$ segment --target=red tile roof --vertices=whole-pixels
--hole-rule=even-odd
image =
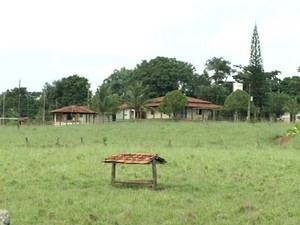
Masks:
[[[83,106],[72,105],[68,106],[61,108],[50,111],[50,113],[73,113],[90,114],[97,114],[97,112],[93,110],[91,110],[84,106]]]
[[[198,99],[191,97],[187,97],[188,103],[187,107],[192,108],[209,109],[221,109],[222,107],[222,106],[214,104],[211,102],[199,99]],[[162,102],[164,97],[160,97],[156,98],[149,100],[149,103],[145,106],[152,107],[158,107],[161,103]]]
[[[115,163],[134,164],[148,164],[155,160],[159,163],[166,163],[166,160],[162,158],[155,154],[141,153],[120,153],[122,154],[118,154],[110,156],[104,159],[104,162],[107,163]]]

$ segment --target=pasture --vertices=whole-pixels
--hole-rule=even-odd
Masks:
[[[68,225],[106,224],[119,225],[150,225],[154,224],[167,225],[197,224],[220,225],[262,224],[293,225],[300,224],[300,135],[289,142],[281,144],[272,140],[273,136],[284,134],[287,129],[291,128],[292,124],[277,123],[251,123],[162,121],[141,121],[137,122],[118,122],[87,126],[31,126],[22,125],[19,129],[14,126],[1,126],[0,147],[0,208],[9,210],[11,214],[11,224]],[[111,164],[106,164],[101,161],[109,155],[124,152],[156,153],[167,160],[166,164],[157,166],[158,184],[155,189],[145,186],[111,186]],[[126,179],[151,177],[151,165],[123,165],[117,164],[117,176]]]

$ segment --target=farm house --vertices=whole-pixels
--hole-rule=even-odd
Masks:
[[[198,120],[206,120],[214,117],[215,110],[219,110],[222,109],[222,106],[214,104],[211,102],[190,97],[187,97],[188,103],[187,107],[182,112],[179,116],[179,119]],[[163,97],[156,98],[150,99],[148,104],[145,104],[147,108],[145,112],[142,112],[141,119],[169,119],[170,117],[169,115],[159,112],[158,109],[159,106],[163,100]],[[116,120],[123,120],[134,119],[138,116],[134,109],[131,109],[125,106],[127,105],[122,105],[119,111],[116,115]]]
[[[211,102],[194,98],[192,97],[187,97],[188,103],[186,107],[179,116],[180,119],[197,120],[206,120],[214,117],[214,114],[215,110],[218,110],[222,108],[222,106],[214,104]],[[164,114],[158,111],[158,108],[162,101],[163,101],[163,97],[159,97],[157,98],[151,99],[147,105],[148,108],[150,109],[146,111],[146,118],[149,119],[163,119],[170,118],[169,115]]]
[[[90,109],[84,106],[83,106],[72,105],[68,106],[50,111],[50,112],[53,116],[53,121],[54,125],[64,125],[85,124],[94,124],[96,120],[97,112]]]

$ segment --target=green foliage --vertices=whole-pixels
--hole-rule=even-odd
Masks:
[[[293,136],[299,133],[300,133],[300,123],[296,123],[292,128],[287,130],[287,136]]]
[[[257,28],[257,25],[255,24],[252,37],[251,46],[250,60],[249,65],[263,72],[263,62],[261,54],[260,41]]]
[[[129,109],[134,109],[136,113],[136,119],[141,119],[142,117],[142,113],[145,109],[149,99],[148,98],[147,92],[148,88],[143,85],[142,82],[136,81],[135,80],[128,88],[125,97],[125,103]]]
[[[194,66],[192,64],[180,61],[174,58],[161,57],[157,57],[148,61],[144,60],[134,69],[133,74],[134,72],[133,79],[140,81],[146,86],[148,86],[149,90],[149,97],[151,98],[163,96],[167,93],[174,90],[180,90],[184,93],[188,92],[192,89],[192,85],[193,79],[196,75]]]
[[[241,112],[246,112],[248,107],[249,97],[248,93],[244,91],[240,90],[235,90],[237,91],[233,92],[226,98],[224,106],[225,106],[225,110],[229,111],[233,113],[237,113],[239,118]]]
[[[281,91],[291,96],[296,96],[299,102],[300,100],[300,77],[298,76],[294,76],[290,77],[285,77],[280,83],[280,91]]]
[[[207,60],[205,66],[207,71],[214,71],[214,73],[211,77],[215,82],[216,84],[223,83],[226,79],[227,81],[228,76],[231,74],[232,70],[230,66],[231,62],[226,60],[222,57],[218,58],[214,57],[211,59]]]
[[[285,113],[285,107],[287,102],[290,101],[290,96],[287,95],[283,93],[276,92],[270,92],[268,93],[267,94],[267,112],[273,117],[275,121]]]
[[[128,87],[132,81],[132,70],[127,69],[124,67],[118,70],[117,69],[113,71],[113,72],[109,77],[104,80],[103,84],[107,85],[110,89],[113,94],[117,94],[119,96],[123,96],[126,92]]]
[[[7,91],[1,94],[1,104],[2,114],[4,110],[4,115],[2,116],[9,118],[22,116],[20,117],[28,117],[33,120],[36,118],[39,107],[41,107],[39,100],[41,96],[41,92],[28,92],[26,88],[22,87],[18,88],[15,88]]]
[[[183,110],[184,110],[187,105],[188,102],[187,97],[178,90],[177,90],[167,93],[159,107],[159,111],[172,116],[173,119],[177,118],[179,113]]]
[[[121,103],[121,101],[120,97],[116,94],[112,94],[110,88],[111,87],[106,84],[101,85],[103,86],[99,86],[92,100],[94,107],[100,113],[102,117],[102,122],[104,122],[104,116],[106,115],[108,120],[110,115],[117,112]]]
[[[90,95],[88,79],[77,75],[73,75],[68,77],[65,77],[59,80],[53,81],[52,85],[48,84],[45,85],[45,89],[47,94],[47,105],[49,110],[62,107],[69,105],[88,105],[88,96]]]
[[[285,111],[290,113],[290,122],[295,122],[296,118],[296,116],[300,111],[299,104],[297,100],[297,97],[293,97],[295,98],[289,98],[289,99],[285,104],[284,109]]]

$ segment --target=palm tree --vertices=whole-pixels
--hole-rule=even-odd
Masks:
[[[135,110],[136,114],[136,119],[140,119],[141,118],[142,110],[143,112],[146,108],[146,104],[148,103],[148,97],[146,93],[147,93],[147,87],[143,86],[142,82],[137,81],[128,87],[125,98],[125,104],[127,104],[128,108],[133,109]]]
[[[284,110],[285,110],[290,113],[290,122],[293,122],[293,124],[296,120],[296,115],[300,112],[299,105],[298,100],[297,102],[297,97],[293,98],[291,98],[286,104],[284,108]]]
[[[119,99],[117,95],[111,93],[109,86],[104,84],[105,85],[99,86],[99,87],[96,92],[95,97],[95,102],[97,110],[101,114],[102,118],[102,122],[104,122],[104,117],[106,114],[107,118],[108,119],[109,119],[109,115],[117,111],[117,109],[119,105]]]
[[[229,75],[230,75],[232,70],[230,66],[229,65],[231,64],[230,61],[225,60],[223,57],[218,58],[214,57],[211,59],[207,60],[205,66],[207,71],[214,71],[214,73],[211,77],[215,82],[216,84],[221,83],[225,80],[224,79],[226,80]]]

